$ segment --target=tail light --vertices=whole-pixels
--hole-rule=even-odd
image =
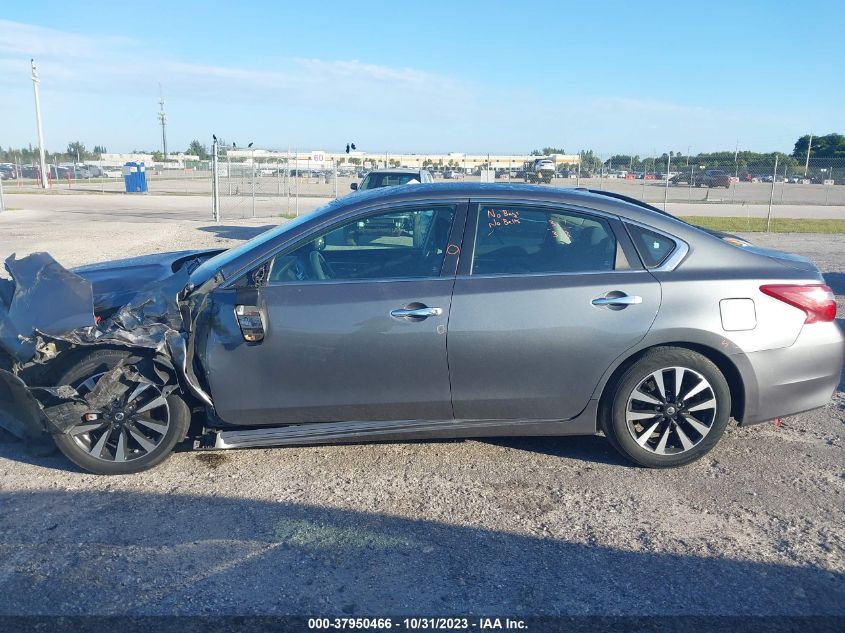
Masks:
[[[805,312],[806,316],[805,323],[830,322],[835,319],[837,307],[834,294],[829,286],[822,284],[814,284],[810,285],[764,285],[759,288],[765,294],[795,307]]]

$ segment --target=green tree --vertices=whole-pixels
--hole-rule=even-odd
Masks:
[[[549,147],[545,147],[541,149],[533,149],[530,155],[535,156],[549,156],[553,154],[566,154],[566,151],[562,148]]]
[[[592,150],[582,150],[580,153],[581,171],[595,171],[601,168],[602,162],[597,156],[595,156]]]
[[[95,145],[93,149],[93,154],[97,155],[98,159],[100,155],[107,153],[107,150],[105,146],[97,145]]]
[[[811,154],[811,158],[845,158],[845,136],[837,133],[831,133],[826,135],[812,138]],[[806,159],[808,146],[810,142],[810,135],[804,135],[797,140],[792,153],[792,157],[802,161]]]
[[[86,149],[83,143],[79,141],[75,141],[68,144],[66,153],[69,158],[73,160],[77,160],[77,156],[79,160],[85,160],[86,156]]]
[[[201,141],[194,139],[190,144],[186,152],[188,154],[194,155],[198,156],[200,160],[207,160],[209,156],[207,147],[200,142]]]

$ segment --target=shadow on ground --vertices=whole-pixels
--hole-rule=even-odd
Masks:
[[[0,494],[0,614],[451,614],[635,614],[845,615],[845,574],[807,567],[645,551],[624,551],[605,547],[369,513],[279,502],[104,490],[81,492],[15,492]]]
[[[597,463],[618,466],[631,467],[632,464],[615,451],[604,437],[598,436],[570,436],[568,437],[521,437],[495,438],[479,440],[487,443],[519,450],[544,454],[552,456],[573,459],[595,464]]]
[[[231,239],[248,240],[259,235],[264,232],[277,226],[270,223],[271,225],[255,226],[221,225],[211,225],[198,228],[199,230],[215,234],[219,238]]]
[[[408,440],[396,443],[407,444],[458,443],[468,441],[476,441],[523,451],[539,453],[557,457],[579,460],[591,464],[603,464],[626,467],[633,467],[632,463],[626,460],[614,450],[604,436],[585,436],[545,437],[507,437],[495,438]],[[35,441],[21,441],[0,427],[0,444],[9,443],[17,445],[3,456],[6,459],[37,466],[68,472],[85,472],[63,457],[49,437]],[[174,453],[193,452],[199,461],[214,463],[228,459],[230,454],[226,451],[214,452],[195,451],[192,440],[187,440],[175,446]],[[275,449],[283,452],[284,448]]]

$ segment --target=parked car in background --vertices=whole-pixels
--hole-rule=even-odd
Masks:
[[[92,173],[88,167],[84,165],[70,165],[66,167],[71,173],[73,179],[89,179],[92,177]]]
[[[824,406],[839,383],[845,349],[834,296],[817,267],[805,258],[713,235],[638,201],[613,193],[522,185],[452,183],[383,188],[341,198],[229,250],[165,253],[66,270],[44,253],[8,262],[13,279],[0,295],[0,385],[17,395],[18,416],[0,415],[0,424],[33,437],[49,431],[62,452],[82,469],[101,474],[129,474],[159,465],[188,434],[198,448],[219,449],[350,442],[470,437],[587,435],[603,432],[614,448],[637,465],[674,468],[703,457],[718,443],[732,417],[744,426]],[[38,357],[28,342],[37,326],[40,340],[49,334],[50,356]],[[355,245],[346,242],[347,226],[379,227]],[[11,320],[5,318],[15,297],[26,297]]]
[[[35,179],[39,177],[39,168],[33,165],[21,165],[21,177],[28,179]]]
[[[70,173],[72,178],[72,173],[67,165],[60,165],[48,164],[47,166],[50,178],[55,179],[66,179]]]
[[[717,170],[705,170],[704,172],[697,180],[694,184],[697,186],[711,187],[709,188],[721,187],[730,188],[731,182],[731,176],[723,170]]]
[[[354,191],[363,191],[380,188],[410,184],[432,183],[433,179],[429,171],[425,169],[392,168],[373,171],[366,175],[361,183],[351,183],[350,188]]]
[[[15,179],[17,176],[17,171],[15,166],[10,164],[0,164],[0,178],[5,179]]]
[[[550,184],[555,173],[555,164],[553,160],[548,158],[538,158],[528,161],[524,165],[524,181],[533,184]]]
[[[115,167],[103,167],[102,170],[102,175],[107,178],[121,178],[123,175],[122,169]]]

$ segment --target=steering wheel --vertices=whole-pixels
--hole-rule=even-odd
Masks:
[[[330,264],[326,260],[321,251],[317,250],[310,251],[309,258],[311,267],[316,279],[323,280],[332,279],[336,277],[336,273]]]

